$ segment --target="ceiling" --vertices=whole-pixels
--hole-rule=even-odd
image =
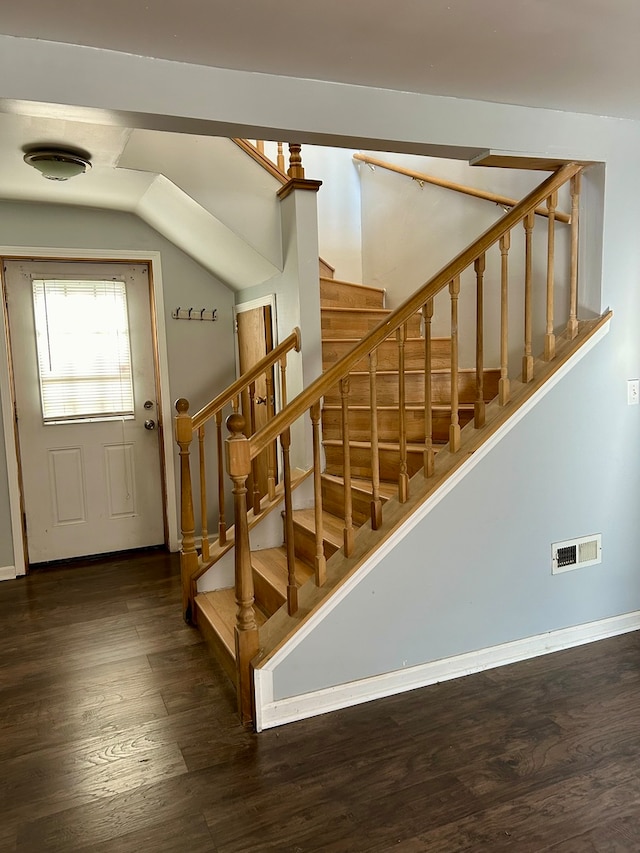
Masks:
[[[636,91],[640,73],[640,3],[636,0],[411,0],[352,2],[345,0],[163,0],[91,2],[81,0],[2,0],[1,34],[90,46],[197,64],[415,92],[588,113],[640,120],[640,99]],[[111,207],[134,211],[151,186],[154,169],[141,158],[126,169],[116,169],[131,136],[131,129],[0,113],[0,197]],[[62,184],[46,181],[22,163],[22,147],[39,142],[53,142],[90,151],[94,168],[83,179]]]
[[[342,0],[168,0],[90,2],[80,0],[3,0],[0,29],[4,34],[98,47],[191,63],[441,95],[640,119],[640,101],[636,92],[640,69],[640,4],[635,0],[393,0],[369,0],[365,3]]]

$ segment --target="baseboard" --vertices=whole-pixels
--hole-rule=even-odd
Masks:
[[[14,580],[17,576],[15,566],[7,566],[5,567],[0,567],[0,581],[9,580]]]
[[[256,727],[259,731],[440,682],[460,677],[633,631],[640,629],[640,610],[626,614],[545,633],[472,652],[288,698],[273,700],[273,675],[270,670],[255,670],[256,716]]]

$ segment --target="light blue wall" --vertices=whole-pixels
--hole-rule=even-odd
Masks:
[[[475,650],[550,631],[640,609],[640,577],[637,554],[640,547],[640,489],[636,471],[630,475],[628,447],[638,447],[638,419],[627,418],[612,424],[609,414],[619,391],[609,380],[609,362],[615,348],[615,321],[611,332],[432,511],[289,656],[274,673],[274,698],[278,699]],[[602,532],[602,564],[551,576],[551,542]],[[605,442],[594,440],[594,433],[609,436]]]

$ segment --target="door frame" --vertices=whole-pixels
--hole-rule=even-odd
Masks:
[[[168,356],[163,291],[161,253],[156,251],[100,250],[4,246],[0,246],[0,260],[28,261],[32,259],[66,262],[91,262],[147,264],[149,268],[150,296],[154,334],[153,351],[161,421],[159,431],[161,480],[163,489],[163,505],[165,536],[165,544],[171,552],[179,550],[173,442],[173,415],[169,385]],[[15,398],[12,377],[12,356],[9,345],[8,320],[4,274],[2,274],[0,284],[2,296],[2,321],[0,325],[0,392],[4,438],[14,559],[14,567],[0,567],[0,580],[27,574],[26,532],[24,522],[21,471],[15,417]]]

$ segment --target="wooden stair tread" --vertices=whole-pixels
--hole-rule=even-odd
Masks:
[[[417,403],[406,403],[404,407],[406,411],[411,411],[424,412],[424,404]],[[355,412],[370,412],[370,406],[359,404],[349,404],[347,408]],[[377,412],[397,412],[399,408],[398,404],[392,405],[377,405]],[[431,410],[446,411],[450,411],[452,406],[441,403],[432,403]],[[342,411],[342,406],[337,403],[328,403],[323,406],[323,410],[330,411]],[[473,410],[475,403],[459,402],[459,409]]]
[[[344,542],[343,536],[344,524],[343,520],[332,514],[323,510],[322,516],[323,522],[323,531],[324,539],[340,549]],[[315,531],[315,512],[313,508],[308,509],[298,509],[293,511],[294,521],[309,530]]]
[[[331,284],[344,285],[350,287],[358,288],[375,292],[383,295],[386,293],[386,289],[361,283],[358,283],[332,277],[320,275],[320,282],[325,281]]]
[[[251,560],[253,568],[257,571],[286,598],[287,578],[288,572],[286,550],[282,547],[274,547],[251,552]],[[301,587],[313,574],[312,569],[296,557],[295,562],[295,570],[296,580]]]
[[[370,495],[372,491],[372,485],[370,480],[353,477],[351,479],[351,487]],[[380,493],[382,498],[391,499],[397,495],[397,485],[390,483],[380,482]],[[340,486],[344,486],[344,481],[342,477],[327,473],[323,473],[321,478]]]
[[[328,344],[343,343],[347,343],[352,342],[354,346],[359,343],[362,339],[357,337],[349,336],[338,337],[324,339]],[[431,339],[432,343],[437,342],[450,342],[452,338],[445,336],[432,336]],[[417,335],[413,336],[409,335],[405,339],[405,341],[414,340],[412,341],[419,340],[424,342],[425,338],[421,335]],[[382,341],[380,345],[387,343],[391,343],[397,347],[397,340],[390,338]]]
[[[391,314],[391,310],[386,308],[366,307],[323,306],[321,309],[321,314],[330,313],[334,313],[339,315],[356,314],[372,314],[381,316],[385,316]]]
[[[384,441],[379,441],[378,446],[380,450],[397,451],[400,443]],[[407,442],[406,446],[408,452],[423,452],[425,448],[425,443]],[[359,440],[349,440],[349,447],[364,449],[370,448],[372,442]],[[345,442],[340,439],[323,439],[322,446],[337,447],[343,447]]]
[[[388,368],[376,370],[376,376],[398,376],[399,369]],[[424,374],[424,369],[416,368],[410,368],[403,371],[404,375],[417,376]],[[451,372],[450,368],[433,368],[430,373],[448,376]],[[348,375],[352,377],[369,376],[369,371],[351,370]],[[475,368],[459,368],[457,373],[467,375],[476,373]],[[499,373],[501,368],[485,368],[483,373]]]
[[[205,638],[209,639],[211,634],[215,635],[214,645],[220,647],[229,660],[235,660],[235,632],[237,605],[235,599],[235,591],[232,587],[198,594],[195,599],[198,612],[198,625]],[[257,624],[259,628],[267,621],[267,617],[256,606],[255,611]],[[233,678],[233,672],[225,667],[229,675]]]

